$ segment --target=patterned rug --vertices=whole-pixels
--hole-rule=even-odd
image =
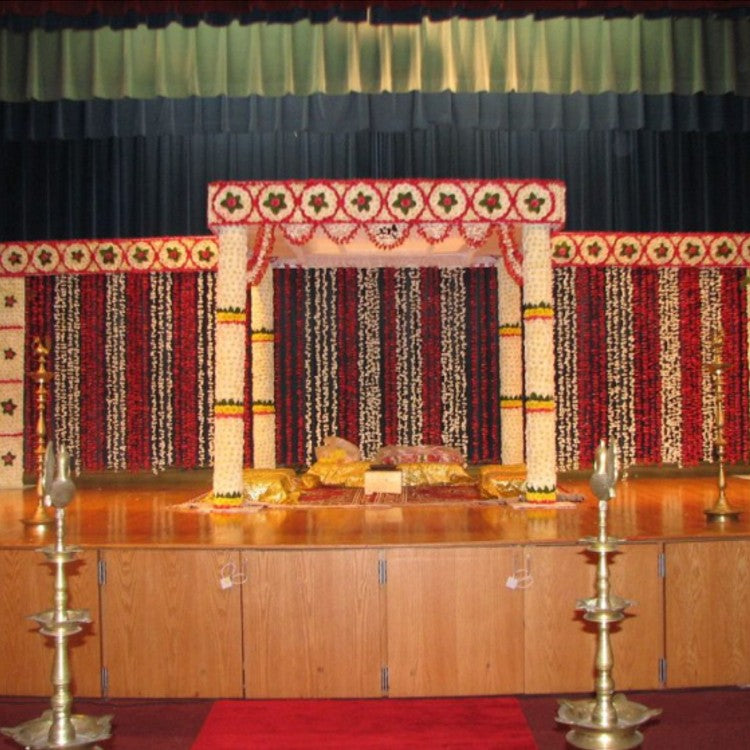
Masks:
[[[487,506],[506,506],[519,509],[547,509],[573,508],[584,499],[581,495],[560,490],[557,502],[549,505],[522,502],[521,497],[483,498],[476,483],[447,485],[425,485],[404,487],[400,494],[384,493],[365,494],[363,488],[354,488],[323,486],[301,492],[299,503],[282,505],[263,503],[250,503],[234,508],[215,508],[209,499],[210,493],[169,508],[176,511],[239,513],[256,512],[265,508],[302,509],[314,507],[390,507],[410,505],[427,506],[431,505],[464,504]]]

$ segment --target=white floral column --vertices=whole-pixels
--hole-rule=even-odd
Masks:
[[[24,390],[25,304],[25,279],[21,277],[7,277],[0,280],[0,487],[23,487],[23,436]]]
[[[498,305],[501,444],[501,460],[503,464],[519,464],[524,462],[523,405],[523,358],[521,312],[521,290],[519,285],[509,272],[504,259],[498,261]]]
[[[527,481],[526,498],[529,502],[549,503],[556,501],[556,437],[554,389],[554,360],[553,279],[549,226],[544,225],[524,225],[522,234],[523,254],[523,307],[525,374],[526,444]]]
[[[243,490],[243,459],[244,391],[246,320],[246,293],[248,230],[243,227],[224,227],[219,230],[219,260],[216,282],[216,334],[215,375],[213,503],[218,506],[241,505]]]
[[[274,321],[273,272],[268,268],[258,282],[251,287],[252,364],[253,466],[257,468],[276,468],[275,446],[274,366]]]

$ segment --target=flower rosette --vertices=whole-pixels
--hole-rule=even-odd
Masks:
[[[30,255],[28,250],[24,245],[13,243],[3,245],[0,251],[0,263],[5,271],[9,273],[20,273],[24,271],[28,265],[30,260]]]
[[[739,253],[736,242],[729,235],[722,235],[711,238],[709,246],[709,254],[714,263],[719,266],[725,266],[733,264],[737,261]]]
[[[49,243],[45,243],[34,244],[31,256],[31,266],[37,271],[43,273],[52,273],[56,271],[60,261],[59,253],[56,247]]]
[[[214,270],[218,264],[218,244],[214,237],[200,239],[194,244],[190,250],[190,257],[195,267],[201,270]]]
[[[552,244],[552,260],[554,265],[565,265],[572,264],[576,258],[577,254],[577,246],[571,235],[558,235],[553,235]]]
[[[642,252],[642,246],[640,240],[636,237],[632,235],[624,235],[616,238],[613,249],[613,256],[618,265],[623,266],[629,266],[636,265],[640,260]]]
[[[289,218],[295,210],[296,205],[295,196],[289,187],[283,184],[266,185],[259,193],[257,208],[262,218],[271,223],[276,223],[281,222]]]
[[[379,215],[382,205],[382,200],[378,191],[370,184],[363,182],[356,182],[345,191],[342,202],[342,206],[345,212],[357,223],[370,221]]]
[[[254,204],[251,193],[239,183],[233,183],[227,185],[219,186],[210,202],[209,226],[216,224],[234,224],[244,222],[251,214]]]
[[[432,214],[436,221],[452,223],[461,220],[467,211],[468,201],[465,191],[458,182],[440,182],[433,187],[428,197],[428,205]]]
[[[604,264],[608,261],[610,254],[610,249],[609,244],[605,238],[599,235],[592,235],[585,238],[580,247],[580,256],[587,265],[593,265]]]
[[[76,241],[65,245],[62,251],[63,265],[68,272],[74,273],[78,273],[86,271],[92,263],[92,253],[89,244]]]
[[[421,189],[414,183],[403,183],[398,183],[391,187],[386,196],[386,207],[390,215],[398,222],[411,222],[417,220],[422,213],[425,207],[425,201]]]
[[[162,245],[159,252],[159,256],[162,267],[166,270],[177,270],[185,267],[189,254],[188,250],[183,241],[175,238],[171,238]]]
[[[540,183],[531,182],[522,184],[516,192],[514,203],[517,212],[521,219],[528,222],[542,222],[550,216],[555,208],[555,201],[554,196],[545,186]]]
[[[495,222],[506,216],[510,210],[512,202],[509,194],[506,188],[502,184],[495,182],[487,182],[480,184],[474,192],[471,198],[471,207],[478,217],[487,221],[491,221]]]
[[[678,251],[680,260],[682,264],[690,266],[696,266],[703,263],[706,255],[707,250],[703,238],[696,235],[687,235],[680,239],[678,245]]]
[[[314,223],[324,222],[330,219],[338,212],[339,206],[339,198],[335,191],[328,185],[324,183],[315,183],[305,187],[302,192],[300,198],[299,205],[304,218]]]
[[[645,248],[645,255],[650,264],[654,266],[662,266],[669,265],[675,257],[676,249],[672,238],[667,235],[657,235],[648,239]]]
[[[123,264],[123,247],[116,241],[108,241],[104,242],[96,243],[92,249],[92,255],[93,259],[92,270],[97,269],[106,272],[113,272],[122,270]]]
[[[133,270],[142,271],[154,270],[157,253],[153,243],[142,240],[125,244],[125,255],[128,264]]]
[[[745,235],[741,242],[739,246],[739,253],[741,257],[742,263],[745,265],[750,266],[750,235]]]

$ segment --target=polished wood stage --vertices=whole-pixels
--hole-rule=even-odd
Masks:
[[[186,512],[173,508],[208,491],[211,476],[198,472],[158,477],[85,477],[77,479],[78,493],[67,513],[67,543],[82,549],[70,567],[70,606],[91,609],[93,624],[73,644],[71,657],[77,695],[119,697],[352,697],[566,693],[591,692],[596,637],[575,606],[595,593],[595,563],[579,542],[597,531],[597,504],[586,479],[561,479],[559,488],[584,497],[572,507],[519,508],[473,502],[407,506],[276,507],[235,514]],[[750,684],[750,479],[728,475],[726,496],[740,518],[710,523],[703,512],[715,504],[719,492],[715,476],[643,476],[621,481],[610,507],[609,534],[625,541],[611,559],[612,592],[631,601],[626,620],[613,633],[616,687],[627,690]],[[23,525],[38,504],[34,488],[0,491],[0,660],[0,695],[48,695],[51,651],[26,616],[51,607],[53,577],[38,549],[52,542],[52,531]]]
[[[210,490],[210,478],[204,471],[171,476],[138,476],[129,480],[126,474],[78,479],[77,497],[67,511],[67,538],[70,544],[96,548],[117,546],[192,547],[327,547],[474,544],[574,543],[597,530],[597,504],[586,479],[561,479],[560,488],[585,498],[573,507],[543,506],[531,510],[499,505],[464,502],[452,504],[343,507],[281,506],[241,514],[177,512],[173,508]],[[728,476],[726,494],[730,505],[741,513],[738,520],[708,523],[704,511],[714,505],[718,496],[717,481],[714,476],[650,476],[619,481],[615,500],[609,506],[610,534],[629,541],[648,541],[750,538],[750,474]],[[49,535],[19,522],[32,516],[37,500],[33,486],[22,490],[0,490],[0,547],[36,546]]]

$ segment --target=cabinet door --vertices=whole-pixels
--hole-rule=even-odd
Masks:
[[[667,685],[671,688],[747,684],[750,680],[750,540],[671,543],[666,545],[666,578],[665,583],[666,625]]]
[[[54,639],[39,635],[37,622],[28,619],[29,615],[53,609],[55,569],[40,552],[32,550],[6,550],[0,550],[0,633],[0,660],[3,666],[0,670],[0,694],[46,696],[52,693],[51,677],[54,652]],[[82,625],[82,631],[68,639],[68,650],[73,692],[78,696],[97,697],[101,695],[100,680],[101,653],[100,646],[99,599],[96,551],[81,551],[73,561],[65,566],[69,589],[68,608],[88,610],[92,623]]]
[[[243,693],[240,612],[240,585],[223,588],[220,582],[225,564],[232,564],[239,572],[239,553],[229,551],[180,550],[108,550],[101,553],[106,565],[106,583],[102,586],[103,660],[108,675],[108,695],[115,697],[241,697]]]
[[[505,582],[513,570],[513,549],[505,547],[480,548],[455,547],[394,549],[387,551],[387,640],[390,696],[427,696],[515,693],[523,690],[523,591],[506,588]]]
[[[533,582],[525,591],[525,617],[526,639],[525,668],[527,693],[593,692],[597,627],[583,619],[583,612],[576,610],[577,601],[595,596],[596,557],[579,546],[538,546],[527,548],[527,566]],[[617,554],[610,556],[610,592],[633,603],[625,610],[626,618],[610,630],[614,662],[613,676],[616,689],[654,689],[660,687],[659,662],[662,656],[663,632],[662,580],[658,571],[658,558],[661,548],[658,544],[622,544]]]
[[[381,633],[383,628],[380,585],[378,580],[379,552],[370,549],[320,550],[304,550],[254,551],[244,552],[242,556],[248,577],[243,598],[245,653],[247,697],[304,697],[373,697],[381,695],[381,670],[382,664]]]

